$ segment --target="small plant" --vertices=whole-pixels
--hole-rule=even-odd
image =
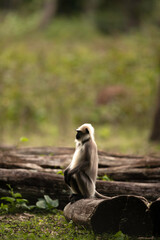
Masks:
[[[114,181],[112,179],[105,174],[104,176],[98,177],[99,180],[110,181]]]
[[[23,142],[28,142],[30,140],[26,137],[22,137],[18,140],[22,143]]]
[[[127,240],[130,238],[128,236],[124,234],[120,231],[118,232],[114,235],[114,240]]]
[[[26,137],[22,136],[23,137],[20,137],[18,141],[16,146],[19,147],[23,145],[29,141],[30,140]]]
[[[49,212],[56,213],[56,209],[59,205],[59,201],[57,200],[52,200],[48,195],[44,195],[44,198],[39,198],[36,204],[36,205],[29,206],[28,204],[28,200],[22,198],[22,195],[19,193],[14,193],[13,188],[8,184],[6,185],[10,188],[9,192],[11,196],[1,197],[0,200],[0,214],[4,214],[11,213],[27,211],[36,210],[44,210]]]
[[[44,198],[40,198],[36,204],[36,207],[43,210],[54,212],[56,212],[56,208],[59,206],[59,202],[56,198],[56,200],[52,200],[48,195],[44,195]]]
[[[22,198],[22,195],[19,193],[14,193],[14,192],[10,185],[8,183],[7,186],[8,186],[10,190],[9,192],[11,196],[10,197],[6,196],[7,197],[1,197],[0,200],[1,201],[0,208],[0,213],[4,214],[7,213],[11,213],[18,212],[24,210],[30,210],[34,208],[34,206],[29,206],[27,205],[28,201],[28,200]]]
[[[56,173],[58,174],[61,175],[65,175],[64,174],[62,170],[60,170]]]

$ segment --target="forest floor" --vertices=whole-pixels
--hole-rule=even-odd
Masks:
[[[121,232],[114,234],[108,234],[96,235],[92,232],[83,228],[80,226],[76,226],[71,222],[68,223],[65,219],[62,211],[57,210],[57,214],[38,214],[26,213],[10,215],[4,215],[0,216],[0,239],[5,240],[35,240],[43,239],[52,240],[67,240],[71,239],[78,240],[127,240],[138,239],[136,238],[132,238],[125,235]]]

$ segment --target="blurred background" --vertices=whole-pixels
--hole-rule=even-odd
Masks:
[[[95,132],[98,148],[111,152],[144,154],[160,152],[160,86],[159,82],[160,76],[160,0],[87,0],[0,0],[0,145],[31,146],[69,146],[74,147],[75,129],[80,125],[86,122],[93,124]]]

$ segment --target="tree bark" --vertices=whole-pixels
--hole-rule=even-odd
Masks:
[[[86,14],[92,16],[94,15],[96,10],[98,6],[98,0],[89,0],[85,2],[84,6],[85,10],[84,8]]]
[[[158,87],[157,98],[156,107],[154,116],[152,129],[150,137],[151,142],[152,141],[160,141],[160,79],[159,82]]]
[[[128,16],[128,25],[129,29],[131,27],[139,27],[141,22],[141,17],[140,19],[141,15],[140,9],[141,5],[141,0],[137,0],[131,1],[133,0],[127,0],[126,3],[126,11],[128,12],[126,12]]]
[[[148,202],[141,197],[131,196],[117,196],[119,197],[110,198],[106,200],[98,199],[86,199],[80,200],[72,204],[70,203],[66,206],[64,210],[64,214],[67,220],[72,220],[75,224],[79,224],[85,227],[92,229],[96,233],[105,233],[103,232],[111,233],[115,233],[120,230],[124,233],[129,235],[138,236],[152,236],[152,222],[150,217],[147,211],[148,209]]]
[[[57,9],[57,0],[46,0],[45,3],[44,7],[44,11],[43,16],[40,23],[39,28],[45,28],[51,21],[54,17],[56,13]]]

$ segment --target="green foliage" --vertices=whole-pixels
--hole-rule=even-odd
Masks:
[[[65,175],[64,174],[62,170],[60,170],[56,173],[58,174],[61,175]]]
[[[55,210],[59,205],[59,201],[57,200],[52,200],[48,195],[44,195],[44,199],[41,199],[41,198],[37,201],[36,206],[37,208],[42,209],[48,211],[56,212],[55,211]]]
[[[28,200],[22,198],[22,195],[19,193],[14,193],[14,192],[10,185],[7,185],[9,188],[10,189],[9,192],[11,196],[12,197],[5,196],[7,197],[1,197],[0,199],[1,203],[0,208],[0,214],[11,213],[18,212],[26,210],[31,210],[35,207],[33,206],[28,206],[27,203],[28,205]]]
[[[97,127],[97,131],[100,138],[105,139],[110,137],[111,135],[111,130],[110,126],[107,126],[103,125],[99,127]]]
[[[9,192],[11,196],[1,197],[0,200],[0,214],[14,213],[26,211],[36,211],[36,212],[41,210],[42,211],[56,213],[56,209],[59,205],[59,201],[57,200],[52,200],[48,195],[44,195],[44,199],[42,198],[37,201],[36,206],[34,205],[30,206],[29,204],[28,206],[28,200],[22,198],[22,195],[19,193],[14,193],[13,188],[12,189],[10,185],[6,185],[10,188]]]
[[[29,139],[25,137],[21,137],[20,140],[20,142],[28,142],[29,140]]]
[[[104,176],[98,177],[99,180],[110,181],[114,181],[112,179],[105,174]]]
[[[120,231],[118,232],[114,235],[114,240],[127,240],[130,238],[128,236],[124,234]]]
[[[138,31],[134,31],[129,34],[108,35],[104,36],[99,33],[91,22],[82,17],[76,18],[56,18],[48,28],[41,32],[35,30],[40,20],[40,14],[32,15],[28,17],[9,12],[0,24],[0,80],[0,127],[1,133],[0,140],[5,144],[17,144],[15,139],[20,139],[21,136],[26,136],[30,140],[25,145],[50,145],[63,146],[61,145],[73,146],[73,140],[75,136],[74,129],[79,125],[85,122],[90,122],[96,127],[96,137],[99,148],[114,151],[127,152],[141,150],[144,152],[149,149],[147,143],[152,117],[159,72],[159,67],[158,63],[159,55],[159,29],[150,25],[145,25]],[[125,97],[113,98],[112,101],[104,105],[97,105],[97,96],[100,91],[107,87],[121,84],[127,93]]]

